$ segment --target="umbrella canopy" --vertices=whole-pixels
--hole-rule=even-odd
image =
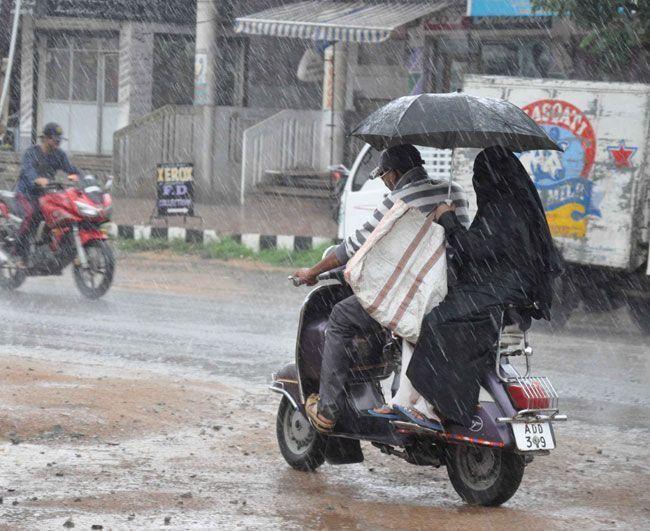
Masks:
[[[444,94],[423,94],[399,98],[378,109],[357,125],[351,133],[379,150],[405,143],[447,149],[462,147],[484,148],[496,145],[506,147],[516,152],[542,149],[562,151],[560,147],[547,136],[543,129],[534,122],[524,111],[508,101],[473,96],[461,93]]]

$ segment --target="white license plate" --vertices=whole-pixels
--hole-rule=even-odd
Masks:
[[[512,426],[515,437],[517,448],[522,451],[550,450],[555,448],[553,436],[550,425],[547,421],[543,423],[513,423]]]

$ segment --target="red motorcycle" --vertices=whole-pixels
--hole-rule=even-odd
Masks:
[[[0,191],[0,287],[11,290],[17,289],[25,280],[27,276],[42,276],[61,275],[64,268],[72,263],[75,282],[82,295],[95,300],[107,292],[112,282],[115,268],[115,259],[102,225],[109,221],[112,213],[112,200],[110,192],[112,178],[102,188],[95,177],[88,175],[78,182],[67,185],[53,182],[42,188],[39,204],[42,218],[31,240],[27,263],[20,267],[14,262],[16,235],[21,223],[21,210],[14,197],[13,192]]]

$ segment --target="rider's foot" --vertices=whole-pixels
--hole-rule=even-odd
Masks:
[[[322,433],[327,433],[332,431],[336,422],[335,420],[328,418],[318,411],[318,406],[320,399],[319,394],[312,394],[307,399],[305,405],[305,410],[309,419],[316,430]]]

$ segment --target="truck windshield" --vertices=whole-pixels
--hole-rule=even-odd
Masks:
[[[354,176],[354,179],[352,185],[352,191],[359,191],[368,180],[371,171],[377,166],[379,157],[379,152],[373,148],[370,148],[364,155],[362,160]]]

